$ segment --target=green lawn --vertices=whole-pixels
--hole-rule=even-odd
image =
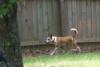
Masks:
[[[67,54],[55,55],[51,56],[47,55],[35,57],[24,57],[23,59],[24,67],[100,67],[100,53],[88,53],[74,54],[69,54],[71,53]]]

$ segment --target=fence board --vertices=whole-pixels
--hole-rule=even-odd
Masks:
[[[53,7],[52,11],[53,9],[52,15],[52,19],[54,19],[52,24],[53,28],[51,28],[55,30],[53,31],[55,35],[59,36],[60,34],[61,36],[61,20],[60,16],[59,3],[57,0],[53,0],[53,4],[52,9]],[[59,20],[58,21],[58,19],[59,19]],[[54,25],[54,26],[53,27],[53,25]],[[56,26],[55,27],[55,25],[56,25]],[[59,33],[58,34],[58,32],[59,32]]]
[[[23,22],[25,21],[23,20],[24,19],[24,16],[23,16],[26,13],[24,12],[25,11],[25,8],[23,4],[23,2],[20,3],[22,5],[20,7],[23,7],[21,8],[21,16],[19,20],[21,20],[19,21],[19,29],[21,30],[19,32],[20,33],[20,40],[23,41],[24,38],[24,34],[23,33],[25,33],[23,32],[24,31],[24,28],[23,28]],[[23,18],[22,17],[23,17]],[[22,35],[23,34],[23,35]]]
[[[43,23],[44,27],[43,25],[44,29],[44,34],[46,34],[42,36],[44,37],[43,40],[47,37],[49,33],[48,22],[48,12],[47,8],[48,8],[47,4],[47,0],[43,0]]]
[[[86,38],[87,34],[86,36],[87,30],[87,15],[86,4],[86,0],[82,0],[82,25],[83,29],[82,27],[83,33],[82,39],[83,37],[83,39]]]
[[[23,10],[22,10],[23,12],[22,12],[22,16],[23,18],[22,18],[22,22],[21,23],[22,23],[22,25],[21,28],[22,30],[21,31],[23,32],[21,34],[23,38],[22,38],[22,41],[24,39],[26,42],[27,40],[31,40],[33,36],[31,36],[32,35],[32,28],[31,28],[32,26],[31,24],[32,23],[32,17],[31,18],[32,14],[30,14],[32,10],[30,8],[27,7],[27,5],[30,7],[31,7],[31,2],[29,1],[28,2],[25,1],[25,2],[23,2]],[[27,12],[29,12],[27,13]],[[27,3],[27,4],[26,4]],[[29,13],[29,14],[28,14]]]
[[[68,17],[69,29],[72,28],[73,19],[72,21],[73,18],[72,15],[72,0],[67,0],[69,1],[65,0],[67,1],[68,11]]]
[[[62,23],[62,32],[66,32],[61,34],[63,35],[64,35],[64,36],[69,34],[69,22],[68,18],[69,20],[68,13],[68,5],[67,7],[68,3],[66,0],[60,0],[60,3],[61,7],[60,5],[61,9],[61,19],[62,17],[61,21],[62,19],[61,25]]]
[[[33,26],[33,36],[34,40],[38,40],[38,22],[37,24],[38,21],[37,19],[38,17],[37,13],[38,15],[37,10],[37,4],[36,6],[37,2],[36,0],[35,0],[33,1],[32,2],[32,9],[31,7],[32,11],[32,15],[34,15],[32,17],[33,21],[32,26],[33,24],[32,28]]]
[[[90,32],[91,34],[91,14],[92,16],[91,10],[92,12],[91,7],[91,1],[89,0],[87,0],[87,25],[88,29],[87,27],[88,30],[87,35],[90,39],[91,35]]]
[[[97,38],[99,38],[100,36],[100,29],[99,31],[100,27],[100,1],[97,0],[96,3],[96,15],[97,19],[96,17],[97,25]]]
[[[92,2],[91,6],[92,8],[91,12],[92,10],[92,24],[91,22],[92,26],[91,30],[92,28],[92,34],[91,32],[92,38],[95,38],[97,33],[96,30],[96,23],[97,25],[96,18],[97,18],[96,15],[96,1],[92,1],[91,4]]]
[[[38,23],[37,21],[38,25],[38,35],[39,33],[38,37],[39,36],[38,38],[41,42],[42,40],[43,32],[42,32],[43,30],[43,26],[42,23],[43,25],[42,20],[42,1],[41,0],[37,0],[37,7],[38,11],[37,9],[38,13]]]
[[[83,28],[81,19],[82,19],[81,15],[82,17],[81,12],[81,6],[80,2],[82,1],[77,1],[76,8],[77,6],[77,25],[76,23],[79,33],[78,38],[82,38],[82,28]]]
[[[64,0],[60,0],[60,4],[59,2],[60,6],[60,9],[61,13],[60,11],[61,16],[61,20],[62,24],[61,22],[62,27],[61,31],[62,29],[62,32],[66,32],[67,31],[68,32],[69,26],[68,28],[68,19],[67,21],[68,17],[67,11],[68,13],[67,8],[68,7],[64,5],[67,5],[67,2]],[[63,35],[67,35],[69,33],[63,33],[61,34]],[[67,25],[67,28],[66,26]],[[66,23],[67,23],[67,24],[66,24]]]
[[[23,21],[21,20],[22,14],[22,7],[21,2],[17,2],[18,5],[17,8],[18,6],[17,11],[17,17],[18,15],[17,20],[18,24],[19,36],[20,40],[22,37],[20,31],[21,33],[21,29],[20,29],[22,25],[22,23],[19,23]]]
[[[74,0],[72,0],[72,24],[73,26],[71,27],[76,27],[76,18],[77,14],[76,16],[76,9],[77,11],[76,6],[76,1]]]
[[[52,24],[54,20],[52,21],[52,7],[51,7],[51,2],[52,0],[48,0],[47,4],[48,3],[47,6],[48,6],[48,24],[49,24],[49,34],[52,34],[55,33],[53,32],[54,29],[52,29],[53,27]],[[51,29],[50,29],[51,28]]]

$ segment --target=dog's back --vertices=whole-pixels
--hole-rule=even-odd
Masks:
[[[72,36],[67,36],[63,37],[57,37],[57,44],[67,43],[68,44],[72,43],[74,39]]]

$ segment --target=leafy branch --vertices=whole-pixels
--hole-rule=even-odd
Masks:
[[[10,13],[14,4],[16,3],[16,0],[3,0],[5,1],[1,4],[0,5],[0,18],[3,18],[6,14],[8,17]]]

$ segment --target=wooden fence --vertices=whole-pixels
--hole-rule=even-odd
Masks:
[[[64,34],[66,34],[70,28],[74,27],[78,28],[79,32],[79,38],[80,40],[78,41],[87,42],[99,42],[100,40],[100,30],[99,32],[100,26],[100,1],[98,0],[63,0],[62,2],[61,0],[62,7],[61,5],[63,18],[62,23],[62,28],[63,26],[62,30],[64,31]]]
[[[19,33],[20,37],[21,45],[32,45],[44,43],[45,39],[48,35],[48,34],[52,34],[51,33],[58,36],[63,34],[64,35],[70,34],[69,33],[69,29],[73,27],[74,27],[78,28],[79,32],[79,42],[100,42],[100,34],[99,30],[100,26],[99,20],[100,22],[100,1],[98,0],[23,0],[19,2],[18,3],[18,9],[17,13],[18,17]]]

